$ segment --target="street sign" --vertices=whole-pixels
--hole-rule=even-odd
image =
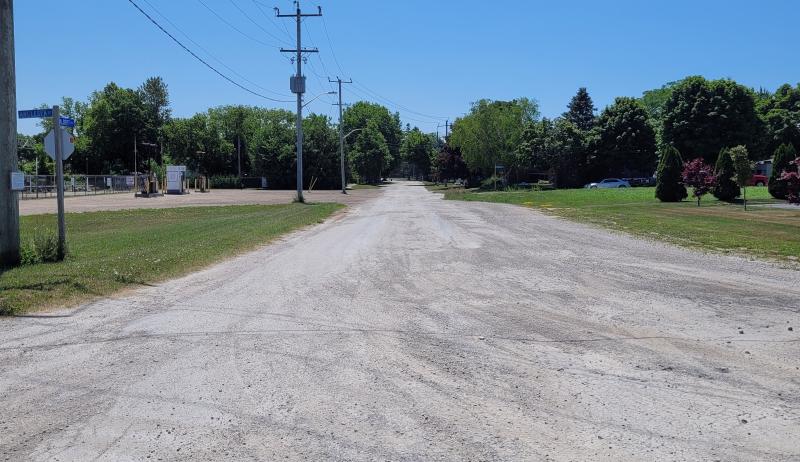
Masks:
[[[25,188],[25,178],[24,173],[20,172],[11,172],[11,191],[23,191]]]
[[[60,126],[65,127],[74,128],[76,123],[75,120],[67,117],[61,116],[59,119]]]
[[[63,160],[68,159],[74,151],[74,144],[75,138],[63,128],[59,128],[62,132],[62,150]],[[53,159],[55,159],[55,133],[52,129],[44,139],[44,145],[46,153]]]
[[[18,116],[20,119],[35,118],[47,118],[53,116],[53,108],[46,108],[44,109],[22,110],[18,111]]]

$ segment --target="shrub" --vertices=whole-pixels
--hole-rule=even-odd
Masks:
[[[702,158],[698,158],[684,164],[684,169],[682,173],[682,177],[684,185],[689,186],[693,188],[693,195],[697,200],[697,205],[700,206],[701,198],[712,190],[715,184],[715,176],[712,167],[704,162]]]
[[[787,187],[787,199],[791,204],[800,205],[800,156],[789,163],[788,169],[783,172],[780,179],[785,182]]]
[[[735,183],[743,190],[743,199],[745,210],[747,209],[747,184],[752,179],[753,169],[753,165],[750,161],[748,152],[745,146],[737,146],[729,150],[729,153],[733,162],[735,172],[734,179]]]
[[[716,182],[715,186],[713,190],[713,195],[720,200],[729,202],[740,196],[741,192],[739,187],[734,180],[736,173],[735,166],[730,153],[730,149],[722,149],[718,157],[715,168]]]
[[[769,180],[768,188],[769,192],[774,198],[786,200],[788,194],[786,181],[782,179],[782,175],[789,167],[790,162],[797,157],[797,153],[793,145],[789,144],[783,144],[776,149],[773,158],[772,173]]]
[[[671,146],[666,146],[661,152],[657,171],[656,192],[656,197],[663,202],[680,202],[688,196],[685,186],[681,183],[682,163],[681,157],[677,149]]]

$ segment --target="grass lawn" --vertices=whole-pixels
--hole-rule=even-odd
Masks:
[[[741,254],[787,262],[796,262],[800,254],[800,207],[788,209],[764,207],[769,204],[782,203],[771,198],[766,187],[751,187],[747,190],[749,208],[745,213],[742,205],[719,202],[711,195],[705,196],[700,207],[692,200],[672,204],[659,202],[654,196],[654,188],[643,188],[596,190],[574,190],[498,192],[445,191],[446,199],[515,204],[534,208],[562,217],[624,231],[641,236],[655,238],[690,247],[720,252]]]
[[[69,255],[66,262],[28,265],[0,272],[0,314],[14,314],[53,307],[70,306],[93,298],[108,295],[128,287],[148,284],[187,273],[220,260],[254,248],[284,234],[305,226],[321,222],[343,206],[336,204],[288,204],[218,207],[203,207],[66,214]],[[37,228],[55,230],[55,214],[21,217],[21,236],[23,243],[28,242]]]

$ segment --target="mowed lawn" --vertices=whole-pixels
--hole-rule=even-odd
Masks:
[[[678,203],[662,203],[655,198],[655,188],[641,188],[598,190],[566,190],[510,192],[476,192],[460,190],[447,190],[444,197],[453,200],[481,201],[513,204],[536,208],[555,215],[691,247],[720,252],[741,254],[788,262],[796,262],[800,256],[800,207],[782,208],[769,207],[786,202],[773,200],[764,186],[747,188],[749,209],[745,211],[741,203],[731,204],[718,201],[710,194],[704,197],[700,207],[691,199]]]
[[[128,287],[146,285],[183,274],[256,247],[284,234],[305,226],[321,222],[343,206],[336,204],[285,204],[287,205],[206,207],[66,214],[69,256],[65,262],[22,266],[0,273],[0,314],[17,314],[38,309],[69,306],[97,297],[108,295]],[[23,243],[29,242],[37,229],[55,230],[55,215],[21,217],[21,235]]]

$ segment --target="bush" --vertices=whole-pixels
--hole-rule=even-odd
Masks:
[[[22,264],[31,264],[55,262],[59,261],[58,248],[58,237],[56,233],[50,230],[36,227],[34,231],[34,235],[28,243],[23,244],[21,251],[21,260]]]
[[[697,204],[699,207],[702,196],[711,191],[715,184],[715,177],[712,167],[704,162],[702,158],[698,158],[685,164],[682,174],[683,183],[693,188],[693,195],[697,200]]]
[[[773,158],[772,172],[768,186],[769,193],[775,198],[785,200],[788,193],[788,185],[786,181],[782,179],[782,175],[788,168],[791,161],[797,157],[797,153],[793,145],[789,144],[783,144],[776,149]]]
[[[679,202],[689,196],[685,187],[682,183],[682,162],[680,154],[677,149],[671,146],[667,146],[661,151],[657,170],[656,193],[656,197],[663,202]]]
[[[800,156],[789,163],[788,169],[781,174],[781,180],[786,182],[787,188],[787,199],[791,204],[800,205]]]
[[[720,151],[715,168],[716,184],[713,191],[713,195],[720,200],[729,202],[740,196],[741,192],[740,188],[733,178],[736,176],[736,170],[729,149],[725,148]]]
[[[241,179],[235,176],[213,176],[209,178],[209,184],[210,188],[215,189],[242,189],[243,185]]]

